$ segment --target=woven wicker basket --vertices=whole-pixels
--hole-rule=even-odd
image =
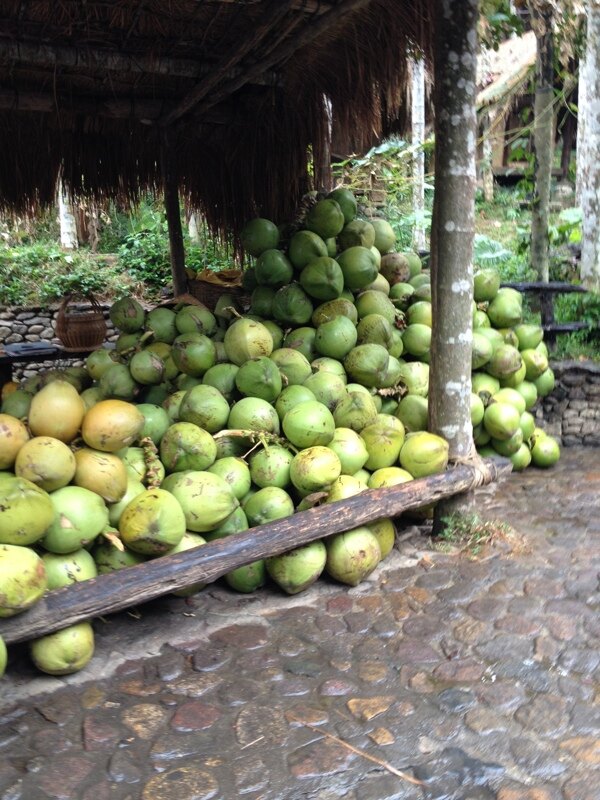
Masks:
[[[222,295],[227,294],[232,295],[236,303],[242,307],[250,305],[250,297],[241,286],[227,286],[215,284],[200,280],[189,280],[188,285],[189,293],[212,311],[215,307],[217,302]]]
[[[57,336],[62,343],[66,351],[80,351],[93,350],[100,346],[104,341],[107,329],[102,308],[93,295],[70,294],[63,299],[57,315],[55,328]]]

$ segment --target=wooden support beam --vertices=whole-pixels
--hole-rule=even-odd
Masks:
[[[226,79],[225,75],[234,67],[242,62],[244,57],[258,48],[289,12],[295,0],[271,0],[264,10],[262,21],[257,24],[253,32],[232,51],[227,53],[219,64],[215,65],[214,70],[198,84],[169,112],[162,118],[162,124],[168,126],[189,112],[216,87],[225,80],[241,80],[241,86],[249,82],[244,71],[235,78]],[[263,74],[264,70],[260,70],[258,74]]]
[[[345,0],[342,4],[335,6],[318,18],[312,23],[305,26],[296,37],[286,40],[271,52],[262,60],[248,67],[240,77],[229,80],[217,88],[215,92],[196,105],[197,112],[201,117],[209,109],[231,95],[240,88],[252,81],[255,77],[285,61],[301,48],[310,44],[329,29],[336,22],[344,16],[367,5],[371,0]]]
[[[291,9],[295,11],[301,11],[313,15],[320,15],[327,12],[331,7],[331,3],[320,0],[294,0],[291,4]],[[213,4],[234,4],[240,6],[257,6],[262,0],[199,0],[206,5]]]
[[[170,77],[199,78],[213,73],[215,66],[192,59],[172,58],[157,56],[148,56],[85,46],[80,47],[24,42],[12,39],[6,40],[0,39],[0,64],[7,63],[11,65],[42,67],[50,69],[61,67],[86,70],[156,75],[164,75]],[[280,82],[278,75],[270,70],[257,77],[254,84],[277,86]],[[226,78],[235,78],[241,72],[233,68],[227,72]]]
[[[179,189],[178,180],[173,164],[172,151],[169,145],[167,130],[163,130],[161,144],[161,163],[164,191],[164,198],[169,239],[170,257],[174,296],[178,296],[187,292],[187,277],[185,271],[185,253],[181,220],[181,213],[178,189]]]
[[[171,104],[165,100],[116,99],[104,97],[90,97],[67,96],[30,92],[17,92],[11,89],[0,89],[0,110],[46,113],[66,113],[97,117],[120,119],[129,119],[147,124],[154,124],[163,112],[170,108]],[[235,111],[231,108],[212,109],[210,114],[204,115],[201,121],[213,124],[233,124]]]
[[[444,473],[398,485],[369,491],[332,504],[328,504],[177,554],[163,557],[50,592],[29,610],[12,618],[0,620],[0,635],[7,644],[33,639],[87,619],[116,612],[199,582],[210,582],[241,566],[266,557],[280,554],[323,537],[348,530],[384,517],[397,517],[402,513],[494,481],[510,472],[511,464],[507,460],[487,459],[478,466],[457,466]]]

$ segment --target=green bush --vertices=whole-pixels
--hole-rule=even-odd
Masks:
[[[95,256],[84,250],[68,253],[61,250],[55,243],[39,242],[31,245],[0,248],[0,304],[11,305],[45,304],[56,301],[68,294],[79,292],[85,294],[92,293],[100,297],[122,294],[135,288],[122,274],[118,266]]]

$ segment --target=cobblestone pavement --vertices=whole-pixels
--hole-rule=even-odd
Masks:
[[[124,614],[96,622],[97,654],[86,670],[62,680],[35,676],[23,652],[14,652],[0,692],[0,798],[6,800],[59,798],[89,800],[230,800],[338,800],[600,800],[600,619],[598,615],[600,555],[600,451],[571,449],[552,472],[530,471],[478,492],[480,514],[512,523],[523,536],[518,546],[486,548],[476,557],[432,551],[424,537],[401,540],[394,555],[363,584],[352,590],[322,580],[303,594],[289,599],[268,588],[253,596],[236,595],[216,585],[187,600],[171,598],[143,606],[135,616]],[[386,763],[423,782],[418,786],[391,772]]]

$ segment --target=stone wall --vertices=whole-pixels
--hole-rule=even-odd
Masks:
[[[0,345],[27,342],[33,343],[43,341],[59,345],[61,344],[55,333],[56,318],[59,310],[59,305],[47,307],[40,306],[25,308],[0,307]],[[50,362],[29,363],[25,369],[15,365],[13,372],[15,378],[28,377],[41,369],[56,367],[58,362]],[[102,306],[107,325],[106,342],[114,342],[119,334],[108,317],[109,306]],[[79,365],[83,362],[74,359],[64,359],[71,364]]]
[[[546,432],[558,438],[564,446],[581,445],[600,446],[600,364],[589,361],[566,361],[552,364],[556,379],[556,385],[551,395],[543,399],[536,408],[536,417]]]

